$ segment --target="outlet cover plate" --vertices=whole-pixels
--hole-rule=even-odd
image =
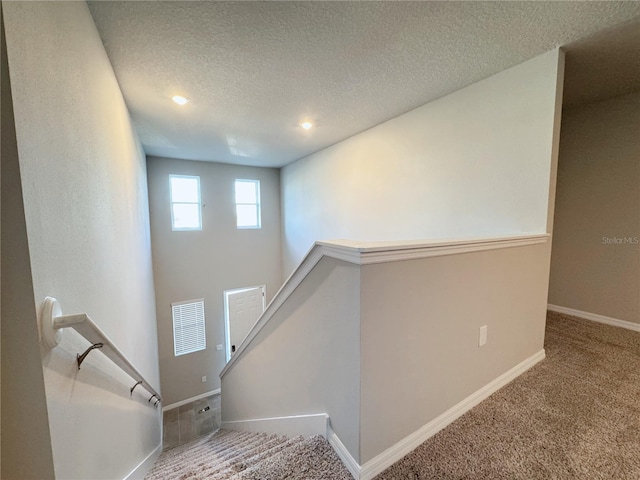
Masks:
[[[488,326],[484,326],[480,327],[479,334],[479,347],[480,347],[484,346],[487,342],[488,330]]]

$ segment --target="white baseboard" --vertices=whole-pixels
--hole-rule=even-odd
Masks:
[[[327,429],[327,439],[342,462],[350,472],[353,478],[357,480],[361,478],[361,467],[353,457],[329,425]]]
[[[520,363],[468,397],[402,440],[359,467],[359,476],[353,476],[358,480],[370,480],[410,452],[485,399],[498,390],[545,358],[545,353],[543,349]]]
[[[614,318],[598,314],[578,310],[551,304],[548,304],[548,309],[555,312],[578,317],[588,320],[596,322],[640,332],[640,324]]]
[[[230,430],[256,432],[262,432],[289,436],[292,437],[300,435],[308,437],[318,434],[327,439],[328,431],[328,415],[325,413],[314,414],[254,419],[238,421],[222,421],[221,428]]]
[[[273,433],[291,436],[301,435],[306,436],[317,434],[323,435],[327,439],[355,480],[370,480],[409,453],[431,437],[514,379],[545,358],[545,351],[542,349],[495,379],[416,431],[361,466],[353,457],[330,426],[328,415],[324,413],[320,414],[267,418],[238,421],[222,422],[222,428],[243,431]]]
[[[162,451],[162,444],[161,444],[153,450],[145,459],[126,476],[123,480],[143,480],[148,472],[150,471],[156,460]]]
[[[214,395],[222,393],[219,387],[218,389],[207,392],[187,399],[165,406],[162,409],[163,413],[167,411],[192,402]]]

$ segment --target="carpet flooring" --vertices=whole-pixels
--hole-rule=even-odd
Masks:
[[[324,479],[351,480],[351,476],[326,440],[319,436],[308,438],[298,437],[290,439],[286,437],[274,435],[220,430],[214,434],[165,451],[160,456],[145,480],[195,480],[199,479],[218,480],[270,480],[291,479],[326,480]]]
[[[513,480],[562,479],[640,480],[640,333],[599,324],[551,312],[548,315],[545,341],[546,359],[494,394],[375,478],[376,480],[457,479],[508,479]],[[222,430],[215,434],[163,452],[146,479],[153,480],[215,479],[220,480],[347,480],[352,478],[324,438],[318,437],[289,439],[272,435],[226,431]]]
[[[549,312],[545,339],[546,359],[490,397],[378,476],[375,480],[441,479],[640,479],[640,333]]]

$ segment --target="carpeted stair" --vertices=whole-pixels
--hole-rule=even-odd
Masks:
[[[326,440],[319,435],[306,439],[302,437],[291,438],[261,433],[255,433],[221,430],[213,434],[163,452],[147,476],[145,480],[185,480],[189,479],[226,480],[278,480],[282,479],[303,480],[318,480],[322,479],[351,480],[351,476]]]

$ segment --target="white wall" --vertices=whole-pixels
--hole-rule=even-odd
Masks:
[[[357,266],[325,257],[315,267],[245,350],[239,362],[231,366],[222,379],[222,410],[223,422],[261,418],[322,413],[329,413],[333,429],[350,452],[358,461],[360,409],[360,272]]]
[[[220,388],[219,374],[225,364],[225,336],[223,306],[223,290],[266,284],[267,303],[281,286],[280,211],[280,192],[279,173],[277,169],[238,166],[213,163],[148,157],[148,173],[152,247],[157,306],[160,368],[162,389],[166,405],[181,401]],[[206,350],[175,357],[170,303],[197,298],[205,298],[206,337],[207,345]],[[200,177],[203,227],[202,231],[171,231],[169,174],[196,175]],[[260,179],[262,229],[236,229],[234,179]],[[215,350],[218,344],[223,345],[223,350]],[[201,382],[202,376],[207,376],[207,382]]]
[[[346,238],[363,241],[496,236],[525,232],[536,233],[547,231],[547,222],[557,81],[562,71],[563,54],[556,49],[398,117],[285,167],[281,174],[283,221],[283,274],[289,274],[315,240]]]
[[[636,323],[640,322],[640,92],[566,110],[563,114],[558,173],[558,181],[550,280],[549,303],[556,305]]]
[[[159,388],[159,378],[154,293],[151,262],[145,160],[110,64],[85,2],[11,2],[3,4],[28,242],[32,272],[34,310],[48,294],[59,298],[64,313],[87,312],[152,384]],[[137,390],[132,399],[128,392],[133,382],[100,353],[92,353],[79,372],[75,364],[75,354],[87,347],[87,342],[71,331],[55,350],[41,350],[56,478],[123,478],[160,445],[161,412],[148,406],[144,392]]]
[[[1,451],[2,462],[0,477],[6,479],[54,478],[53,463],[42,367],[39,352],[39,342],[28,246],[14,121],[4,31],[2,37],[2,76],[0,81],[2,110],[1,151],[2,208],[1,243],[0,255],[2,259],[1,274],[2,278],[1,299],[2,387],[1,432],[3,439]],[[39,455],[32,455],[35,450]]]

